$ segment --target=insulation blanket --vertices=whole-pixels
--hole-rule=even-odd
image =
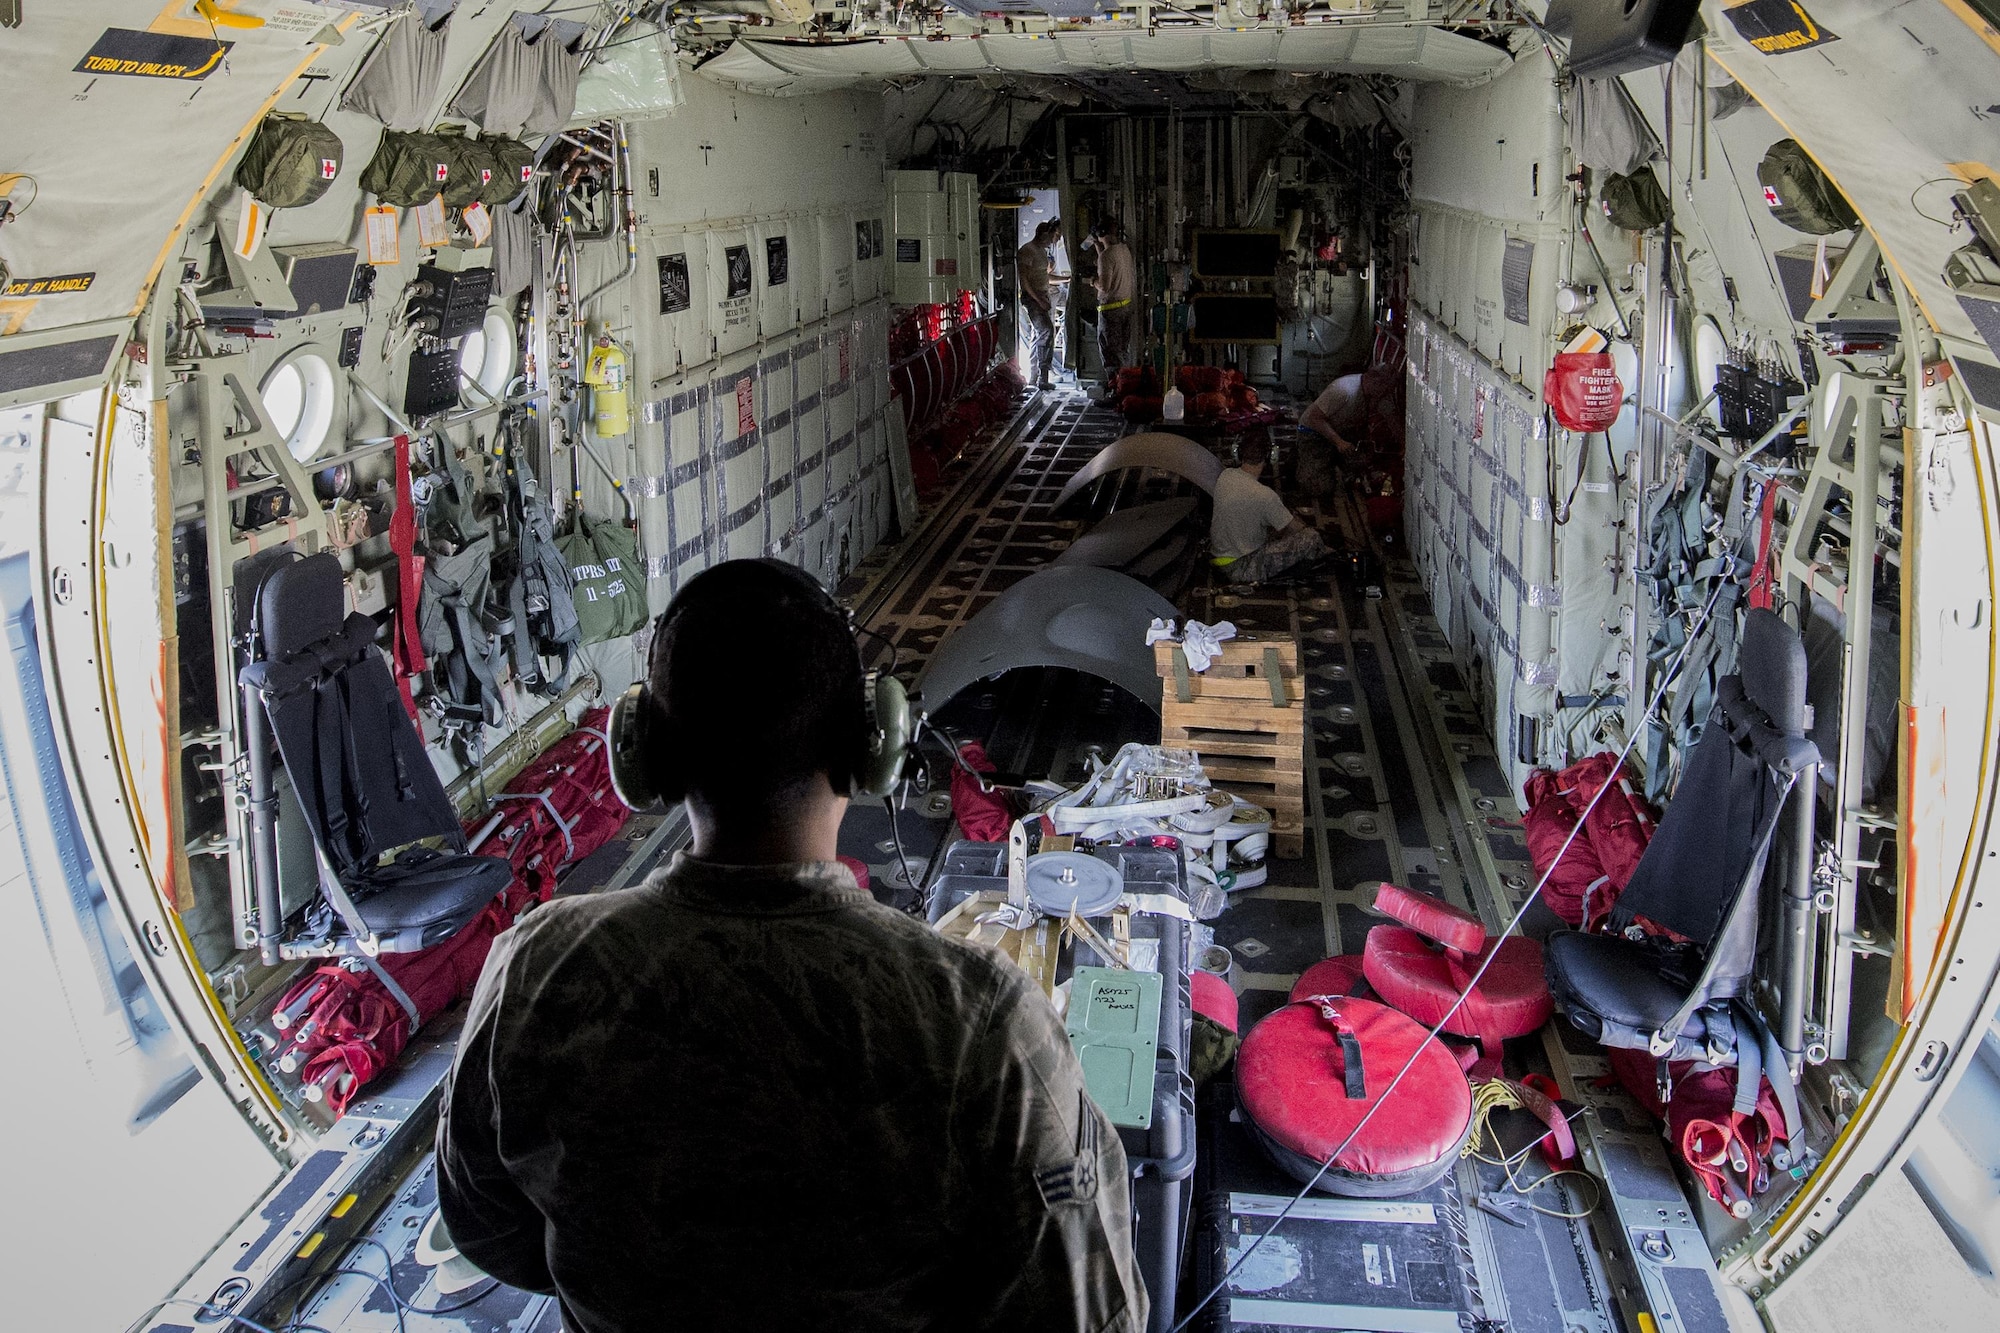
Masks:
[[[531,905],[551,898],[560,872],[608,843],[630,814],[611,791],[604,729],[609,710],[600,708],[585,714],[577,727],[523,769],[494,802],[494,812],[466,829],[475,851],[507,858],[515,874],[507,889],[456,936],[426,951],[381,957],[377,962],[416,1007],[419,1027],[472,991],[495,938]],[[408,1012],[372,971],[354,972],[329,964],[300,976],[279,999],[278,1012],[305,1004],[287,1030],[286,1054],[302,1062],[301,1083],[340,1114],[359,1091],[394,1063],[415,1032]]]

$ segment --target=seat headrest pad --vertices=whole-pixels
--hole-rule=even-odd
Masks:
[[[1466,953],[1478,953],[1485,945],[1488,933],[1478,918],[1432,895],[1385,883],[1378,887],[1374,905],[1377,910],[1444,946]]]
[[[1753,608],[1747,613],[1738,654],[1738,671],[1746,697],[1763,711],[1774,727],[1789,738],[1804,734],[1807,697],[1807,656],[1801,635],[1769,608]]]
[[[303,649],[342,632],[346,619],[344,588],[345,575],[337,556],[328,550],[281,566],[264,578],[259,591],[257,611],[264,655],[272,660],[282,660]]]

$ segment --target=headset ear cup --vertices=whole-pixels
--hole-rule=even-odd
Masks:
[[[607,724],[610,776],[614,791],[621,802],[634,811],[646,809],[663,795],[649,770],[646,754],[651,748],[647,718],[650,706],[645,685],[636,683],[627,689],[613,705]]]
[[[883,798],[893,792],[901,776],[907,750],[911,742],[914,718],[907,693],[900,681],[885,673],[871,676],[868,684],[871,718],[863,754],[855,769],[853,787],[858,794]]]

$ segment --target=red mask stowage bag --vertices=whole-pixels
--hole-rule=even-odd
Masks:
[[[1544,380],[1544,399],[1561,426],[1574,431],[1601,431],[1609,428],[1618,416],[1624,396],[1623,386],[1616,373],[1609,352],[1576,353],[1563,352],[1557,354]]]

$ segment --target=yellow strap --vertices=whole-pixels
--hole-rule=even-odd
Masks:
[[[1113,310],[1129,306],[1132,302],[1132,297],[1113,302],[1101,302],[1098,306],[1099,311]]]
[[[1241,557],[1225,557],[1215,556],[1211,558],[1212,564],[1217,567],[1226,567],[1236,562]]]

